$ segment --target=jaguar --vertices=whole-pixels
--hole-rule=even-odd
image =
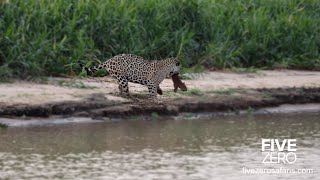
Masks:
[[[119,85],[118,87],[121,94],[125,95],[129,95],[129,91],[128,82],[136,83],[148,86],[149,96],[152,97],[156,97],[157,93],[162,95],[162,90],[159,85],[166,77],[170,77],[175,74],[179,74],[181,67],[180,61],[176,58],[168,58],[160,60],[155,60],[149,61],[139,56],[132,54],[121,54],[113,57],[109,59],[102,63],[92,67],[87,67],[80,64],[81,68],[86,71],[88,75],[93,75],[99,70],[103,69],[110,75],[116,78]]]

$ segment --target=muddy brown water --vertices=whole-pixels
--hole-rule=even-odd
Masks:
[[[0,179],[182,179],[193,179],[197,180],[204,179],[318,179],[320,175],[320,113],[306,113],[305,114],[279,115],[231,116],[208,117],[200,119],[186,118],[182,120],[137,120],[102,123],[54,125],[39,127],[24,127],[0,129]],[[264,157],[261,151],[261,138],[276,138],[281,139],[290,138],[297,139],[297,161],[293,164],[261,164]],[[312,169],[314,173],[308,174],[243,174],[244,168],[267,168]]]

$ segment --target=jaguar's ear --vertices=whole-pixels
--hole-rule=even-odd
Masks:
[[[176,66],[180,66],[180,62],[178,62],[180,61],[176,62]]]

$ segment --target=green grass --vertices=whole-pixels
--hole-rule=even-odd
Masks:
[[[248,117],[252,117],[252,116],[255,111],[255,109],[251,107],[248,107],[246,110],[246,116]]]
[[[186,90],[188,91],[181,91],[180,93],[187,96],[203,96],[205,94],[201,89],[195,88],[191,88],[191,89]]]
[[[0,129],[4,129],[8,128],[8,125],[0,123]]]
[[[205,94],[205,92],[198,88],[192,88],[190,89],[186,90],[188,91],[183,91],[179,90],[176,92],[170,91],[166,91],[164,92],[164,96],[170,97],[174,97],[176,100],[180,99],[184,96],[204,96]]]
[[[89,86],[84,84],[83,82],[76,80],[64,81],[66,80],[61,80],[57,82],[59,83],[58,84],[59,86],[68,87],[82,89],[94,89],[98,87],[93,86]]]
[[[272,93],[268,92],[262,92],[261,95],[262,98],[268,98],[269,99],[273,97]]]
[[[0,78],[21,78],[26,79],[37,76],[59,76],[64,74],[77,75],[80,71],[76,61],[81,60],[86,63],[102,61],[114,55],[121,53],[132,53],[152,59],[164,58],[170,56],[178,56],[183,63],[183,67],[197,66],[221,68],[246,68],[250,67],[259,68],[277,68],[320,69],[320,1],[316,0],[161,0],[112,0],[108,1],[100,0],[29,0],[25,1],[17,0],[10,0],[9,4],[0,2]]]
[[[240,73],[251,73],[258,74],[259,73],[259,69],[253,67],[245,68],[232,67],[231,69],[233,72]]]
[[[218,95],[229,95],[227,96],[233,95],[237,93],[237,89],[218,89],[220,90],[215,90],[210,92]]]
[[[160,115],[159,117],[159,113],[155,112],[152,112],[151,115],[152,120],[156,120],[159,119]]]
[[[26,98],[34,96],[33,94],[25,93],[21,93],[17,94],[17,97],[22,98]]]

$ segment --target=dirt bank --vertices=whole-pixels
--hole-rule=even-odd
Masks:
[[[164,91],[164,95],[159,97],[160,102],[153,102],[146,99],[147,91],[146,87],[135,84],[129,84],[131,96],[131,98],[124,98],[119,96],[116,81],[109,77],[100,78],[76,79],[49,78],[41,83],[35,83],[16,81],[12,83],[4,83],[0,84],[0,116],[36,116],[46,117],[52,115],[69,115],[98,117],[102,116],[113,117],[158,113],[159,114],[175,115],[181,112],[203,112],[236,111],[246,109],[277,106],[283,104],[310,103],[320,103],[320,72],[296,71],[260,71],[256,73],[212,72],[188,75],[189,80],[183,80],[190,89],[186,92],[173,93],[173,88],[172,81],[168,78],[160,85]]]

